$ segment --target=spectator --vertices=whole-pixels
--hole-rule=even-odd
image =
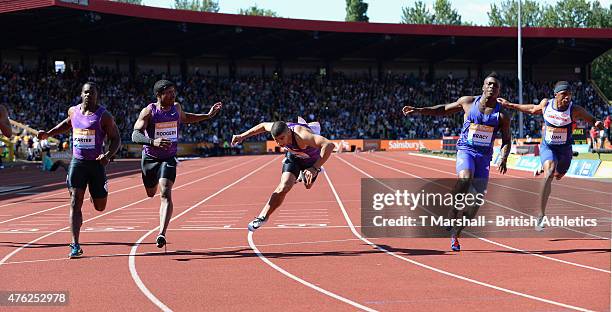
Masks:
[[[11,103],[10,117],[37,129],[47,128],[65,118],[69,107],[80,102],[78,91],[83,81],[95,81],[100,87],[100,101],[114,116],[124,141],[129,141],[133,125],[142,107],[153,101],[151,85],[160,78],[173,80],[177,83],[178,100],[187,111],[202,111],[220,99],[225,103],[223,113],[210,123],[190,124],[181,126],[182,143],[213,142],[212,154],[221,155],[221,143],[232,138],[228,136],[267,120],[296,120],[298,116],[321,123],[323,135],[333,139],[361,138],[366,139],[436,139],[446,134],[457,135],[460,131],[463,120],[462,116],[405,118],[401,113],[402,106],[408,103],[418,107],[455,101],[460,94],[478,94],[482,85],[481,79],[464,79],[452,74],[431,83],[412,75],[385,75],[382,79],[354,78],[335,73],[322,78],[313,74],[301,74],[279,77],[212,78],[201,74],[187,77],[154,74],[150,72],[139,73],[135,78],[103,68],[94,67],[91,74],[78,78],[72,73],[46,73],[26,68],[20,70],[4,63],[0,68],[0,101]],[[590,83],[574,82],[573,102],[582,106],[599,118],[610,113],[607,103],[600,99]],[[552,82],[524,82],[524,98],[537,103],[542,98],[552,96]],[[541,136],[540,117],[524,115],[524,134],[536,138]],[[517,101],[517,86],[514,78],[502,79],[502,95],[511,101]],[[518,118],[512,118],[513,138],[519,135]],[[59,138],[64,150],[69,150],[68,135]],[[29,135],[22,138],[31,159]],[[17,154],[21,146],[16,144]]]

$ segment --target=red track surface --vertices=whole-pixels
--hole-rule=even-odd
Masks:
[[[259,212],[279,180],[281,158],[277,156],[259,156],[199,159],[181,163],[173,195],[175,210],[168,234],[168,253],[161,251],[154,246],[160,198],[146,199],[138,170],[138,163],[122,162],[111,165],[109,201],[106,212],[96,212],[88,201],[83,206],[84,219],[81,238],[84,253],[84,259],[68,260],[68,195],[63,185],[64,171],[44,175],[34,170],[2,171],[3,185],[29,184],[42,187],[33,190],[41,193],[0,195],[0,290],[70,291],[70,305],[63,307],[45,307],[38,310],[116,310],[135,311],[169,309],[177,311],[198,310],[353,310],[360,309],[404,311],[412,310],[497,311],[535,310],[540,311],[581,310],[610,311],[610,241],[603,239],[493,238],[487,241],[475,238],[463,238],[461,253],[449,252],[449,239],[410,239],[404,238],[360,239],[360,179],[371,175],[378,178],[453,178],[455,162],[397,153],[334,154],[325,166],[327,175],[322,174],[309,192],[298,183],[269,222],[252,236],[253,246],[248,243],[246,224]],[[554,184],[549,210],[574,209],[609,221],[612,201],[609,184],[577,179],[565,179]],[[488,190],[510,186],[536,202],[537,182],[525,179],[519,186],[509,180],[495,180]],[[492,193],[489,199],[508,206],[513,203]],[[511,176],[530,177],[526,172],[510,171]],[[609,237],[609,227],[593,234]],[[33,311],[32,307],[11,308],[11,310]]]

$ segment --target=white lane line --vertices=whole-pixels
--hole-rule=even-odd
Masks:
[[[445,271],[422,263],[399,255],[384,248],[370,241],[359,234],[353,225],[353,224],[331,180],[328,175],[327,171],[324,171],[324,174],[341,210],[344,217],[353,234],[364,242],[373,247],[390,255],[399,259],[429,270],[448,276],[472,283],[490,288],[511,294],[531,299],[550,304],[562,307],[579,311],[592,311],[587,309],[535,296],[508,289],[483,282],[460,275]]]
[[[591,269],[597,271],[601,271],[602,269],[581,264],[562,260],[555,258],[537,254],[532,253],[528,251],[517,249],[519,250],[524,253],[546,259],[567,264],[573,265],[579,267]],[[381,166],[383,166],[398,172],[418,178],[426,180],[426,179],[403,171],[392,167],[389,167],[374,161],[371,162]],[[493,204],[506,209],[520,214],[527,215],[527,214],[520,212],[502,204],[497,203],[493,201],[488,200],[486,201]],[[345,160],[338,157],[341,160],[347,164],[368,177],[373,178],[371,175],[349,163]],[[581,232],[570,228],[562,227],[564,229],[585,234],[599,238],[606,239],[605,237],[601,237],[593,234]],[[480,239],[484,241],[481,237],[475,235],[470,233],[471,235]],[[517,248],[514,247],[508,248],[512,250]],[[485,240],[491,242],[493,242],[489,240]]]
[[[254,251],[261,260],[277,271],[293,280],[298,282],[308,287],[324,294],[328,296],[341,301],[355,307],[365,311],[377,311],[373,309],[341,296],[322,288],[302,279],[283,269],[266,258],[259,250],[255,244],[253,240],[253,232],[249,232],[247,236],[250,248]]]
[[[70,229],[70,227],[65,227],[39,237],[21,246],[10,253],[0,260],[0,267],[9,259],[14,255],[20,251],[34,243],[57,233]],[[185,187],[192,184],[199,182],[210,177],[218,175],[225,172],[244,165],[254,161],[256,159],[240,163],[239,164],[216,172],[209,175],[181,185],[175,188],[177,189]],[[133,206],[150,199],[151,198],[147,197],[137,201],[121,207],[96,216],[92,218],[83,221],[83,224],[87,223],[107,215],[124,209]],[[159,194],[154,195],[159,197]]]
[[[355,157],[378,165],[403,174],[426,181],[434,183],[442,186],[443,187],[448,188],[445,186],[440,184],[426,178],[421,177],[393,167],[371,160],[358,156]],[[490,203],[496,206],[501,207],[507,210],[509,210],[522,215],[531,217],[530,215],[521,211],[518,211],[500,203],[487,199],[486,202]],[[561,227],[563,226],[557,228],[562,228],[566,230],[597,238],[604,239],[609,239],[611,238],[603,237],[598,235],[580,231],[569,227]],[[343,161],[345,161],[341,157],[337,157]]]
[[[374,156],[376,157],[390,160],[401,163],[434,171],[450,175],[455,176],[455,174],[445,171],[425,166],[415,164],[388,157],[380,156]],[[605,209],[565,199],[551,195],[550,198],[569,203],[605,212],[610,213],[612,210],[608,209]],[[489,184],[518,191],[538,196],[540,196],[540,193],[526,190],[505,185],[492,182],[489,182]],[[366,158],[358,157],[364,159]]]
[[[66,203],[68,204],[64,204],[43,210],[34,212],[29,214],[2,221],[0,221],[0,224],[6,223],[12,221],[28,217],[33,215],[37,215],[45,212],[54,210],[62,207],[66,207],[70,205],[70,203]],[[215,164],[206,167],[202,167],[194,170],[188,171],[176,176],[180,176],[195,172],[200,171],[208,168],[225,164],[231,161],[227,161]],[[133,186],[120,189],[109,193],[109,195],[131,189],[144,187],[140,184],[138,184]],[[89,196],[83,200],[85,202],[89,200]],[[148,208],[140,208],[143,209],[150,209]],[[133,209],[139,209],[138,207]]]
[[[131,277],[134,281],[142,293],[154,304],[163,311],[173,311],[157,298],[144,284],[138,274],[135,263],[135,255],[139,246],[145,238],[155,232],[160,226],[157,226],[143,235],[135,242],[130,251],[128,264]],[[171,219],[173,221],[224,191],[235,185],[264,168],[271,163],[279,159],[276,157],[232,183],[226,186],[209,196],[194,205]],[[249,162],[245,162],[244,164]]]

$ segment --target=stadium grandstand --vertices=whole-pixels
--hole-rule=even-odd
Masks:
[[[102,0],[0,0],[0,268],[0,312],[7,311],[488,311],[611,311],[612,148],[610,141],[612,107],[597,82],[612,48],[612,28],[523,28],[522,83],[518,85],[518,28],[319,21],[164,9]],[[368,0],[397,15],[390,0]],[[322,1],[300,1],[318,14]],[[347,0],[346,10],[366,5],[362,0]],[[517,2],[489,0],[492,12],[499,3],[509,6]],[[299,1],[276,0],[277,7],[293,5]],[[451,1],[471,8],[483,2]],[[577,6],[585,1],[558,0]],[[512,10],[499,10],[513,18]]]
[[[411,25],[317,21],[172,10],[105,1],[57,0],[27,0],[0,2],[0,27],[14,30],[5,34],[0,47],[0,101],[10,107],[10,118],[35,129],[47,128],[65,117],[67,108],[79,102],[78,88],[85,81],[97,81],[101,90],[101,101],[115,116],[124,140],[129,140],[131,129],[141,108],[154,100],[151,89],[155,80],[163,77],[177,82],[180,102],[189,110],[198,111],[218,100],[226,103],[226,112],[213,122],[185,126],[181,137],[185,143],[223,143],[231,139],[231,134],[265,120],[292,120],[299,116],[321,122],[323,133],[333,139],[439,139],[444,135],[457,136],[462,121],[459,115],[447,118],[403,118],[400,112],[402,105],[426,106],[454,101],[459,95],[480,93],[481,78],[493,70],[503,77],[502,96],[517,103],[516,62],[516,34],[513,28],[431,25]],[[576,89],[574,101],[602,119],[611,113],[609,103],[590,78],[590,61],[612,48],[612,31],[608,29],[566,29],[526,28],[523,33],[524,57],[524,102],[531,103],[551,95],[554,80],[570,80]],[[539,137],[541,118],[526,116],[523,130],[528,137]],[[25,150],[37,142],[27,135],[14,137],[18,155],[26,156]],[[513,137],[519,135],[518,118],[513,118]]]

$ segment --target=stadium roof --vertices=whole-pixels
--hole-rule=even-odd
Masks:
[[[108,1],[92,0],[5,0],[0,3],[0,28],[12,30],[4,33],[0,48],[4,49],[27,48],[47,51],[72,49],[92,54],[119,53],[138,57],[155,54],[174,54],[188,58],[206,55],[239,59],[254,57],[270,57],[278,59],[315,58],[331,61],[339,59],[371,59],[375,60],[420,59],[438,62],[451,59],[476,61],[486,63],[496,60],[516,60],[516,28],[433,25],[419,25],[321,21],[209,13],[148,7]],[[557,63],[570,60],[574,63],[587,63],[612,47],[612,29],[523,28],[524,63]]]

